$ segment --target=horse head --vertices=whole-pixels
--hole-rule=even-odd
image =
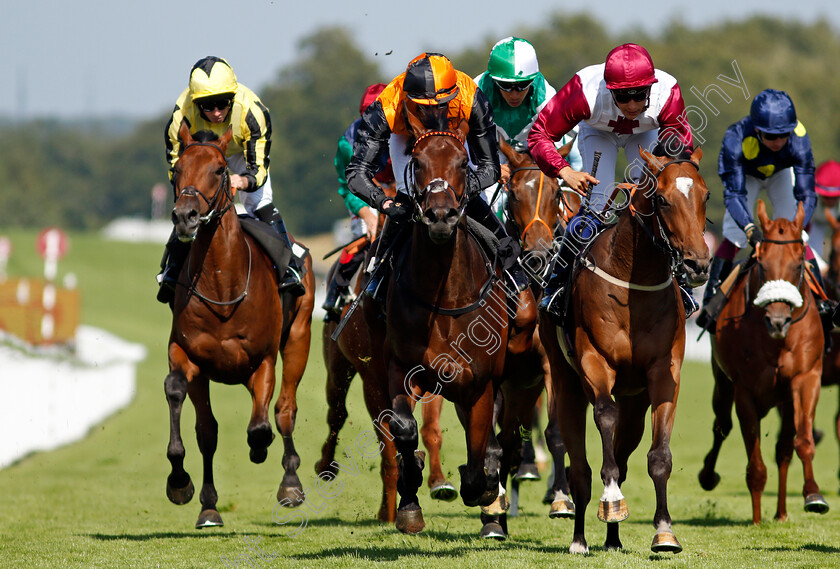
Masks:
[[[704,237],[706,217],[706,206],[710,193],[699,171],[699,163],[702,157],[702,150],[698,148],[688,159],[681,158],[675,159],[659,157],[640,149],[640,153],[647,166],[640,188],[644,190],[643,194],[649,201],[651,223],[648,229],[660,245],[671,254],[676,269],[684,271],[689,286],[696,287],[706,282],[709,276],[710,252]]]
[[[409,166],[409,173],[416,207],[421,215],[420,219],[427,226],[430,239],[436,244],[443,244],[450,240],[470,198],[467,191],[467,174],[469,166],[469,157],[464,145],[465,133],[463,129],[438,131],[425,129],[420,122],[409,114],[409,119],[415,139]]]
[[[560,185],[557,179],[544,175],[528,152],[519,152],[501,138],[499,144],[500,150],[507,159],[510,166],[510,176],[506,184],[507,196],[506,214],[508,219],[510,233],[518,235],[525,254],[523,258],[532,274],[543,274],[547,268],[550,255],[554,247],[553,242],[555,230],[560,221],[560,200],[562,199]]]
[[[771,220],[767,214],[763,200],[758,200],[757,209],[757,218],[764,232],[764,239],[756,246],[755,257],[757,266],[758,290],[753,303],[765,310],[764,321],[770,335],[774,339],[782,339],[786,337],[792,322],[793,311],[802,306],[804,302],[801,290],[805,277],[805,255],[806,247],[802,236],[804,216],[804,208],[800,201],[797,206],[797,211],[793,221],[783,218]]]
[[[193,241],[201,224],[206,223],[218,218],[233,205],[233,198],[225,155],[225,151],[232,138],[232,133],[230,128],[219,138],[211,132],[203,131],[192,136],[185,121],[181,126],[179,136],[182,146],[181,154],[175,166],[174,176],[175,188],[175,205],[172,212],[172,219],[178,238],[185,242]]]

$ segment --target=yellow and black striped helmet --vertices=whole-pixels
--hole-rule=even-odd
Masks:
[[[232,94],[237,91],[238,85],[235,74],[230,66],[223,58],[208,56],[198,61],[191,69],[189,85],[192,100],[194,100],[226,94]]]

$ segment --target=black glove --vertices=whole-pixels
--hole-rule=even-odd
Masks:
[[[391,201],[391,205],[385,209],[383,209],[383,213],[394,222],[399,223],[410,221],[412,216],[412,210],[410,205],[401,203],[395,201]]]
[[[745,228],[745,232],[748,239],[750,245],[754,248],[761,242],[764,238],[763,232],[761,228],[750,222]]]

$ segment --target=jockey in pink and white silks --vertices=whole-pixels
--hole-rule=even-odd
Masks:
[[[651,57],[644,48],[635,44],[624,44],[613,49],[604,63],[583,68],[563,87],[540,113],[528,137],[528,146],[535,161],[547,175],[562,178],[568,186],[584,196],[591,184],[590,208],[583,208],[570,222],[554,264],[554,271],[547,284],[540,308],[561,317],[563,307],[555,300],[561,296],[571,266],[575,257],[597,233],[604,221],[595,212],[601,212],[615,186],[615,170],[619,148],[623,148],[629,165],[622,179],[639,180],[643,165],[638,148],[676,157],[692,149],[692,135],[684,114],[685,106],[677,80],[669,74],[654,68]],[[556,151],[554,143],[571,130],[578,125],[578,144],[583,161],[583,171],[576,171]],[[687,312],[697,308],[688,291],[683,288]],[[596,152],[601,152],[597,178],[590,174]]]

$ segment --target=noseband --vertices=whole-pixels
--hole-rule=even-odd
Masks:
[[[805,271],[804,252],[798,281],[796,285],[787,280],[781,279],[766,281],[764,275],[764,268],[761,262],[761,244],[770,243],[782,245],[791,244],[804,244],[804,239],[779,240],[765,239],[757,245],[754,255],[757,264],[758,280],[761,284],[753,304],[762,308],[773,302],[786,302],[792,309],[801,307],[803,303],[803,295],[799,292],[805,279]]]
[[[207,205],[209,212],[205,215],[200,217],[201,224],[206,224],[215,219],[219,218],[233,206],[233,195],[231,192],[230,177],[226,167],[219,184],[219,186],[213,196],[209,199],[200,191],[194,186],[187,186],[178,191],[176,187],[176,202],[182,197],[196,196],[201,198]],[[182,155],[188,151],[191,147],[199,146],[212,148],[221,154],[223,160],[226,165],[226,157],[220,148],[212,143],[198,142],[193,142],[184,148]],[[225,207],[217,211],[216,208],[222,195],[228,199]]]

